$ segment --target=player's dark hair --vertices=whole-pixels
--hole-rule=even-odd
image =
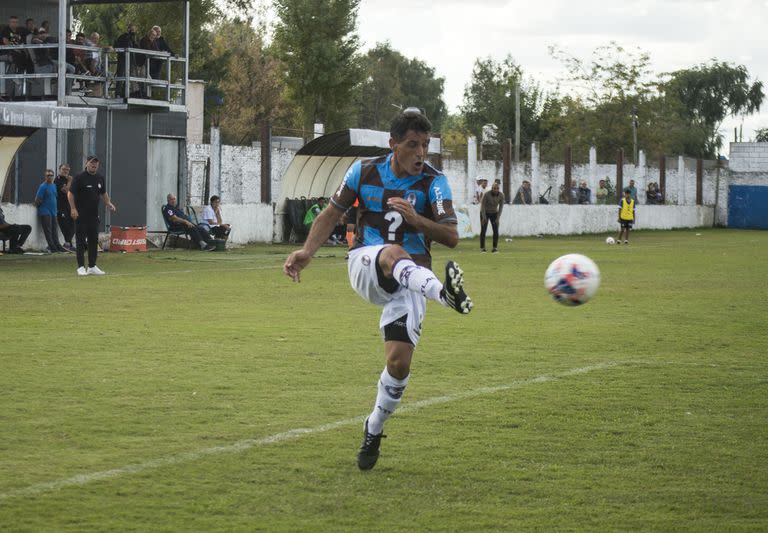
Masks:
[[[401,142],[405,137],[409,130],[422,133],[430,133],[432,130],[432,124],[422,112],[418,108],[410,107],[402,111],[393,121],[390,128],[390,136],[397,142]]]

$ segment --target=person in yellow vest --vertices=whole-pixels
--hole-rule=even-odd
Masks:
[[[635,201],[631,194],[631,189],[628,187],[623,189],[624,195],[619,204],[619,212],[618,221],[620,225],[620,232],[617,240],[617,244],[620,244],[622,239],[622,234],[624,237],[623,244],[629,244],[629,233],[635,221]]]

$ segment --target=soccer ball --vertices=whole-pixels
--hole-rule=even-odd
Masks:
[[[609,236],[609,237],[606,238],[606,244],[612,245],[615,244],[615,240],[614,238]]]
[[[598,289],[600,282],[600,273],[596,264],[589,258],[580,254],[568,254],[555,259],[548,267],[545,274],[545,287],[556,301],[564,305],[573,306],[580,305],[588,302]]]

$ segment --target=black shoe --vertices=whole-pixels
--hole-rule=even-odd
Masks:
[[[12,247],[9,249],[9,253],[14,254],[23,254],[24,252],[23,248],[19,247]]]
[[[369,470],[374,467],[378,459],[381,439],[387,437],[382,433],[375,435],[368,432],[368,420],[366,419],[365,424],[363,441],[357,455],[357,462],[360,470]]]
[[[450,261],[446,264],[445,271],[446,275],[443,289],[441,291],[440,295],[443,301],[450,307],[463,314],[468,314],[473,307],[473,303],[470,297],[468,297],[463,288],[463,272],[458,265],[454,261]]]

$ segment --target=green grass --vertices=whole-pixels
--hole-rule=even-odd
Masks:
[[[280,272],[290,246],[254,246],[221,254],[184,251],[100,255],[99,264],[109,275],[77,279],[73,256],[0,256],[0,300],[3,310],[0,367],[0,531],[410,531],[627,530],[766,531],[768,523],[768,232],[692,229],[671,232],[636,232],[631,246],[606,246],[599,236],[516,239],[496,255],[479,255],[477,241],[463,241],[455,251],[435,247],[436,266],[453,256],[463,266],[476,309],[466,318],[431,303],[402,407],[388,425],[381,458],[374,471],[359,473],[354,462],[364,416],[371,408],[383,360],[376,308],[362,301],[349,288],[342,249],[323,248],[296,286]],[[586,306],[571,309],[554,303],[542,288],[544,270],[552,258],[573,251],[591,256],[601,268],[602,284],[597,296]]]

